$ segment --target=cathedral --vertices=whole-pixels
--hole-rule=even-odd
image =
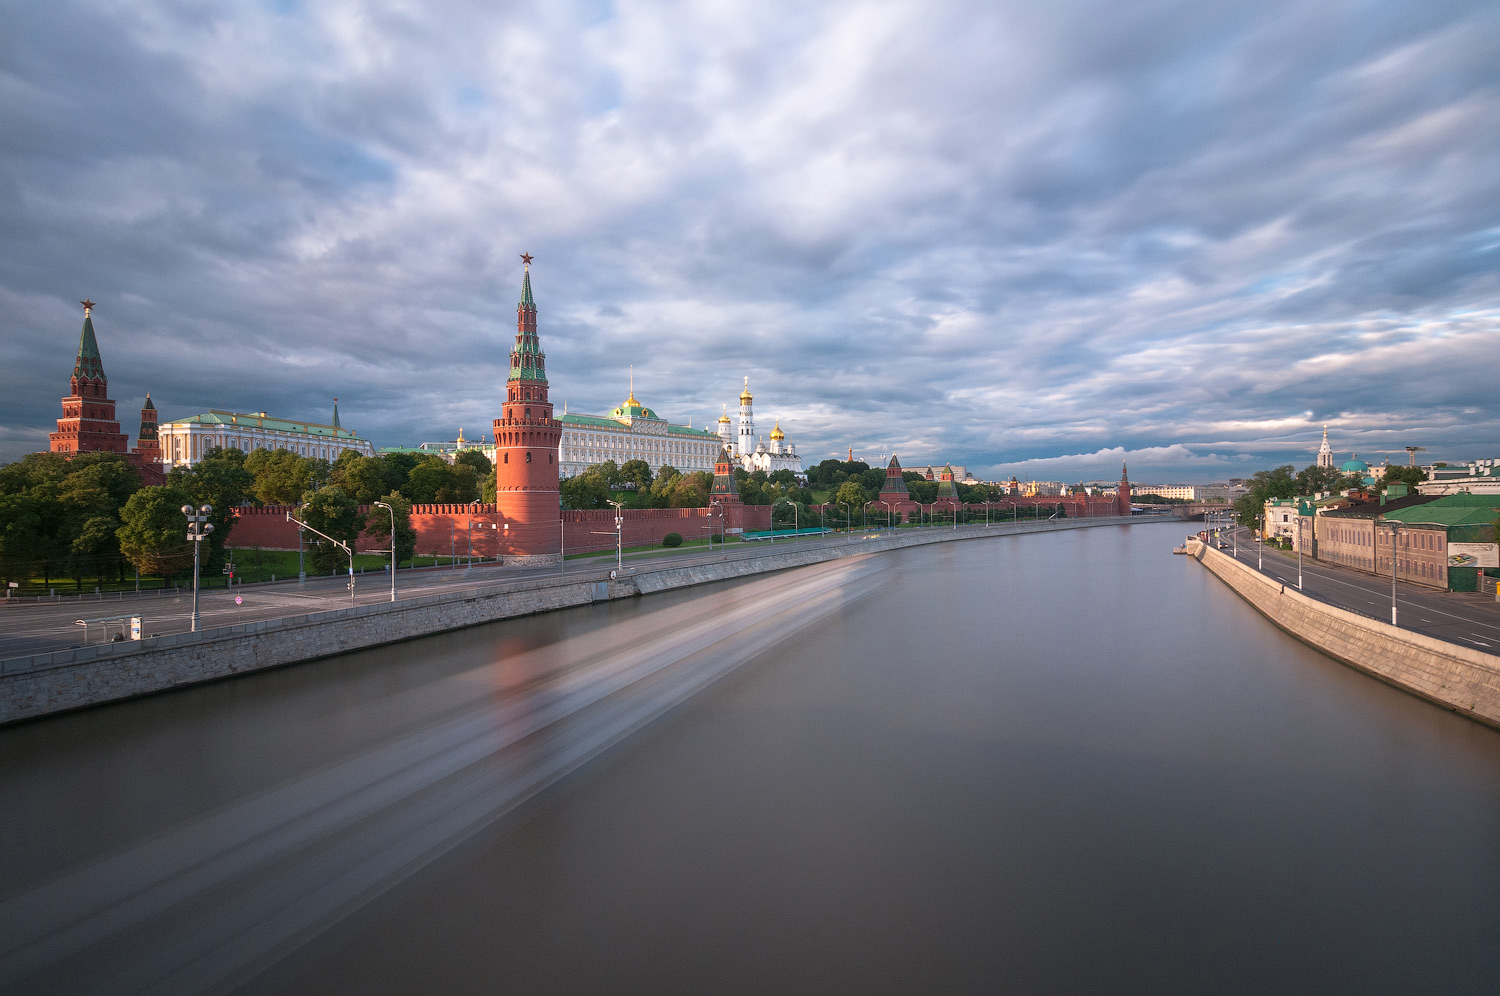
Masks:
[[[800,482],[805,482],[806,474],[794,445],[787,438],[777,421],[769,437],[769,445],[764,441],[757,442],[754,425],[753,400],[746,376],[740,397],[737,433],[735,424],[725,412],[719,419],[718,434],[725,448],[734,460],[747,472],[760,470],[770,474],[780,470],[790,470]]]

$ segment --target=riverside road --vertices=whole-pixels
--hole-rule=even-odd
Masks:
[[[0,604],[0,661],[84,645],[86,628],[76,622],[141,614],[144,634],[162,636],[190,632],[192,599],[190,587],[175,595],[120,593],[45,601]],[[351,603],[345,575],[242,586],[199,591],[200,629],[205,630],[347,608]],[[614,556],[573,559],[558,567],[521,567],[492,563],[402,571],[397,574],[397,599],[504,584],[605,578],[615,566]],[[886,532],[874,529],[731,544],[725,549],[690,548],[679,551],[641,550],[624,554],[625,572],[688,566],[762,556],[772,553],[848,545]],[[389,574],[378,572],[357,575],[352,605],[372,604],[389,601]],[[995,524],[960,526],[957,534],[1005,533],[1034,526],[1031,522]],[[93,625],[92,642],[100,642],[103,626]]]
[[[1500,653],[1500,606],[1491,595],[1445,592],[1405,582],[1397,582],[1398,621],[1401,628],[1490,653]],[[1392,579],[1304,558],[1301,563],[1302,593],[1327,604],[1389,623]],[[1261,573],[1295,589],[1298,583],[1298,558],[1267,546],[1259,552],[1248,530],[1238,526],[1238,550],[1236,554],[1234,534],[1228,528],[1217,533],[1225,545],[1222,551],[1254,570],[1259,562]]]

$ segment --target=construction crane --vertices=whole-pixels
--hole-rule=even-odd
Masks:
[[[1405,449],[1409,455],[1409,465],[1415,467],[1415,452],[1425,450],[1425,447],[1417,446],[1406,446]]]

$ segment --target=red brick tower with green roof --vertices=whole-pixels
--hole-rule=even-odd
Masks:
[[[741,504],[742,500],[738,492],[736,477],[734,473],[735,461],[731,455],[727,446],[721,448],[721,450],[715,464],[714,479],[709,502],[736,505]]]
[[[92,301],[86,299],[83,303],[85,316],[74,369],[70,381],[70,395],[62,399],[63,416],[57,420],[57,430],[49,435],[51,452],[70,454],[99,451],[127,454],[128,438],[121,430],[115,411],[115,402],[107,397],[107,382],[91,319]]]
[[[1125,463],[1122,460],[1122,475],[1117,489],[1116,504],[1116,514],[1126,516],[1131,515],[1131,488]]]
[[[940,473],[936,501],[944,501],[956,504],[959,498],[954,480],[954,474],[951,464],[947,464]]]
[[[132,452],[147,463],[155,464],[160,462],[161,458],[158,430],[158,415],[148,391],[145,402],[141,410],[141,420],[136,445]]]
[[[525,563],[558,563],[561,557],[560,467],[558,462],[562,423],[554,417],[545,370],[545,354],[541,351],[536,326],[537,311],[529,278],[530,254],[521,256],[525,266],[521,297],[517,310],[517,332],[513,346],[502,417],[493,421],[496,470],[496,502],[506,562]]]

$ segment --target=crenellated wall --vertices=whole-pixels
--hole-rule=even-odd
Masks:
[[[498,514],[495,505],[427,504],[413,506],[410,521],[416,533],[416,552],[423,555],[467,556],[471,535],[474,555],[487,558],[512,554],[514,546],[504,518]],[[722,519],[715,508],[623,509],[623,542],[625,546],[658,545],[668,533],[677,532],[687,540],[706,537],[711,532],[758,531],[770,528],[770,506],[728,506]],[[235,548],[294,550],[298,547],[297,527],[286,519],[287,506],[241,507],[226,545]],[[561,512],[564,549],[568,553],[591,552],[615,547],[614,509],[598,510],[565,510]],[[364,553],[385,548],[384,541],[362,533],[355,548]],[[362,506],[359,513],[364,516],[369,508]]]

